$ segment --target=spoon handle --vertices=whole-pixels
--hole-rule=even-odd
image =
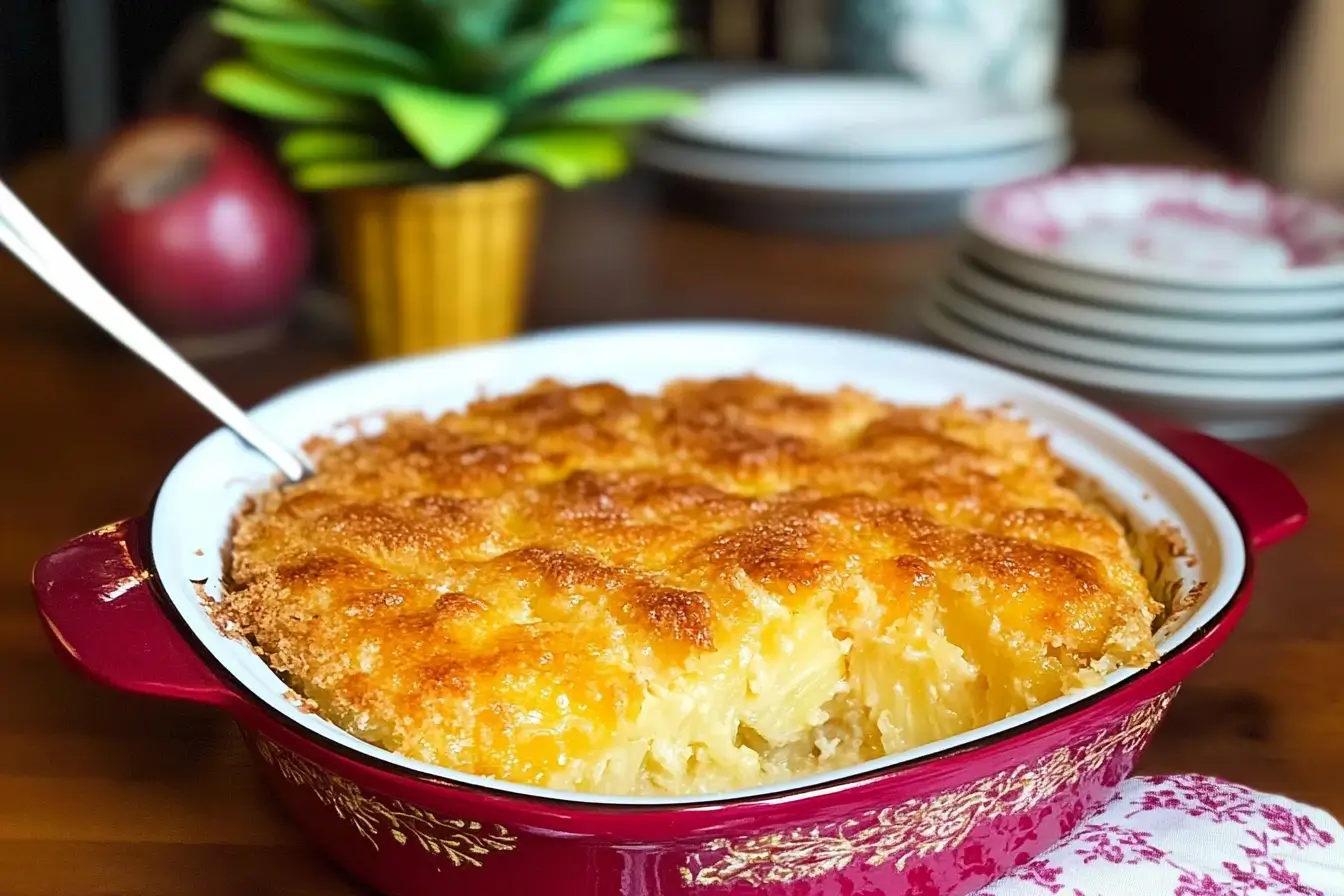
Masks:
[[[103,287],[46,228],[4,183],[0,180],[0,240],[12,253],[55,291],[121,343],[172,381],[242,439],[267,458],[292,482],[303,478],[309,471],[306,463],[263,431],[232,401],[135,316]]]

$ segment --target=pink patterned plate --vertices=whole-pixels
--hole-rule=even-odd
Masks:
[[[1326,203],[1279,192],[1260,182],[1221,173],[1157,167],[1081,167],[992,189],[976,197],[967,210],[968,225],[974,235],[1033,264],[1091,272],[1128,281],[1226,289],[1319,288],[1344,286],[1344,212]]]
[[[1114,800],[1055,847],[973,896],[1032,896],[1124,893],[1157,896],[1243,896],[1247,894],[1280,894],[1284,896],[1324,896],[1344,892],[1344,828],[1326,812],[1277,795],[1254,791],[1235,783],[1197,775],[1133,778],[1125,782]]]

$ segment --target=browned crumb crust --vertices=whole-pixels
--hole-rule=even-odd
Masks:
[[[363,738],[437,765],[527,783],[613,792],[690,792],[762,781],[840,761],[854,761],[982,724],[1053,697],[1117,666],[1151,662],[1154,604],[1118,522],[1064,485],[1066,470],[1024,423],[957,404],[936,408],[897,407],[851,389],[810,395],[770,381],[743,379],[675,383],[654,397],[603,384],[568,387],[546,381],[521,394],[481,401],[432,421],[410,416],[390,419],[384,434],[322,446],[315,477],[256,497],[238,516],[231,560],[232,585],[215,614],[224,626],[256,640],[264,657],[327,716]],[[919,675],[933,675],[941,705],[924,707]],[[837,750],[829,736],[855,741]]]

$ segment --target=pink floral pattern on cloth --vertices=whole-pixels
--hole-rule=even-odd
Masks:
[[[1130,779],[1106,808],[1049,851],[974,895],[984,896],[1344,896],[1344,828],[1324,811],[1214,778],[1184,775]]]

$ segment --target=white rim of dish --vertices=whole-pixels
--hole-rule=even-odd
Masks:
[[[1220,377],[1241,376],[1290,377],[1344,375],[1344,350],[1326,351],[1294,350],[1272,351],[1214,351],[1130,341],[1112,337],[1088,335],[1006,311],[951,282],[942,282],[935,287],[932,298],[946,309],[985,330],[1031,347],[1082,360],[1092,360],[1120,368]]]
[[[1339,219],[1337,229],[1344,230],[1344,213],[1327,203],[1273,190],[1268,185],[1219,173],[1171,166],[1130,166],[1076,166],[1061,172],[1016,181],[984,192],[968,204],[965,218],[968,228],[981,239],[1040,264],[1097,274],[1128,283],[1188,286],[1200,288],[1266,289],[1344,286],[1344,261],[1268,269],[1262,272],[1224,271],[1211,267],[1195,271],[1175,266],[1145,265],[1123,260],[1101,260],[1038,244],[1020,235],[1029,225],[1013,221],[1028,214],[1019,208],[1002,211],[1005,206],[1031,207],[1035,213],[1050,204],[1044,195],[1056,190],[1081,193],[1058,211],[1071,215],[1084,208],[1090,213],[1103,203],[1112,203],[1117,220],[1131,217],[1144,190],[1182,187],[1181,202],[1215,200],[1217,192],[1240,192],[1230,206],[1242,211],[1259,200],[1288,208],[1279,216],[1329,215]]]
[[[1344,344],[1344,317],[1297,320],[1292,319],[1256,321],[1180,317],[1174,314],[1147,314],[1095,305],[1042,287],[1028,289],[1000,277],[993,268],[970,255],[960,255],[949,264],[945,276],[949,283],[995,307],[1044,323],[1058,323],[1104,336],[1122,336],[1149,342],[1189,346],[1276,348],[1300,348],[1330,344]]]
[[[988,152],[1060,137],[1067,128],[1067,113],[1059,105],[1021,106],[975,94],[951,92],[885,77],[827,74],[783,74],[773,77],[756,77],[708,89],[695,113],[665,121],[660,129],[681,139],[727,149],[793,157],[847,159],[888,159],[962,155]]]
[[[1264,320],[1301,319],[1344,313],[1344,290],[1308,288],[1294,289],[1253,289],[1223,288],[1216,285],[1158,285],[1115,279],[1094,273],[1063,268],[1014,252],[968,231],[962,241],[962,251],[969,257],[1024,286],[1042,288],[1075,301],[1103,308],[1121,308],[1147,314],[1194,317],[1205,319],[1235,319],[1257,324]]]
[[[1193,612],[1159,631],[1159,655],[1169,655],[1220,614],[1241,588],[1247,559],[1244,537],[1230,511],[1205,481],[1167,449],[1116,416],[1062,390],[950,352],[846,331],[757,323],[610,324],[541,334],[472,349],[390,361],[336,374],[284,392],[251,411],[258,422],[286,442],[297,445],[320,431],[348,437],[357,425],[396,409],[434,413],[475,398],[486,383],[490,392],[517,391],[547,373],[572,381],[609,379],[634,389],[650,389],[677,377],[753,373],[785,379],[805,389],[833,388],[848,382],[899,402],[937,402],[961,396],[974,404],[992,406],[1010,400],[1045,433],[1062,459],[1103,484],[1141,526],[1173,524],[1184,530],[1197,559],[1182,570],[1187,583],[1210,582]],[[1074,693],[987,726],[905,752],[831,772],[728,793],[672,797],[612,797],[513,784],[461,773],[403,757],[355,738],[328,721],[291,704],[286,684],[245,644],[221,634],[202,605],[193,579],[216,595],[230,523],[244,496],[273,482],[274,470],[227,431],[217,431],[193,447],[170,471],[156,500],[151,521],[151,552],[162,587],[193,637],[244,691],[308,735],[410,773],[507,795],[602,808],[717,804],[818,789],[976,743],[1060,713],[1098,693],[1114,689],[1141,670],[1120,669],[1095,688]]]
[[[938,159],[863,161],[804,160],[735,152],[678,143],[649,134],[636,146],[636,157],[647,167],[679,176],[761,188],[823,191],[831,193],[884,193],[905,194],[940,192],[981,188],[1056,169],[1068,159],[1072,146],[1063,138],[991,154]]]
[[[1231,402],[1275,407],[1286,404],[1321,403],[1344,400],[1344,376],[1261,379],[1197,376],[1188,374],[1147,372],[1085,361],[1019,343],[1000,335],[988,333],[946,311],[931,301],[920,305],[920,319],[934,333],[949,342],[993,362],[1057,380],[1070,382],[1109,394],[1140,395],[1177,399]]]

